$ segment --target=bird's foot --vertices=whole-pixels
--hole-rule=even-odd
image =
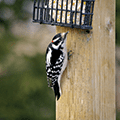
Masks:
[[[74,52],[73,53],[71,49],[68,53],[68,60],[70,60],[70,58]],[[72,52],[72,53],[71,54],[71,52]]]

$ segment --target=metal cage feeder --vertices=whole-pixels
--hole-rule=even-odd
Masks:
[[[47,24],[61,26],[69,27],[73,28],[88,29],[92,29],[92,20],[93,16],[94,4],[95,0],[34,0],[33,11],[33,22],[43,24]]]

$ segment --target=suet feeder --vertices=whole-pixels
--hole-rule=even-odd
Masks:
[[[73,28],[88,29],[92,29],[92,19],[93,15],[94,5],[95,0],[34,0],[33,11],[33,22],[39,23],[42,24],[47,24],[61,26],[69,27]]]

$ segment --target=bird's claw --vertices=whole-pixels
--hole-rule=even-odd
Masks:
[[[70,58],[74,52],[73,53],[71,49],[68,53],[68,60],[70,60]],[[71,54],[71,52],[72,52],[72,53]]]

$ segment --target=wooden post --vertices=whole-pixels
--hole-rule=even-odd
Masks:
[[[115,101],[115,0],[96,0],[95,5],[93,20],[93,30],[91,30],[89,34],[84,30],[68,28],[64,27],[57,27],[56,29],[56,33],[69,31],[69,33],[67,37],[67,47],[68,51],[72,50],[74,53],[70,60],[69,60],[67,68],[64,73],[61,81],[62,95],[58,102],[57,100],[56,103],[56,120],[115,120],[116,116]]]

